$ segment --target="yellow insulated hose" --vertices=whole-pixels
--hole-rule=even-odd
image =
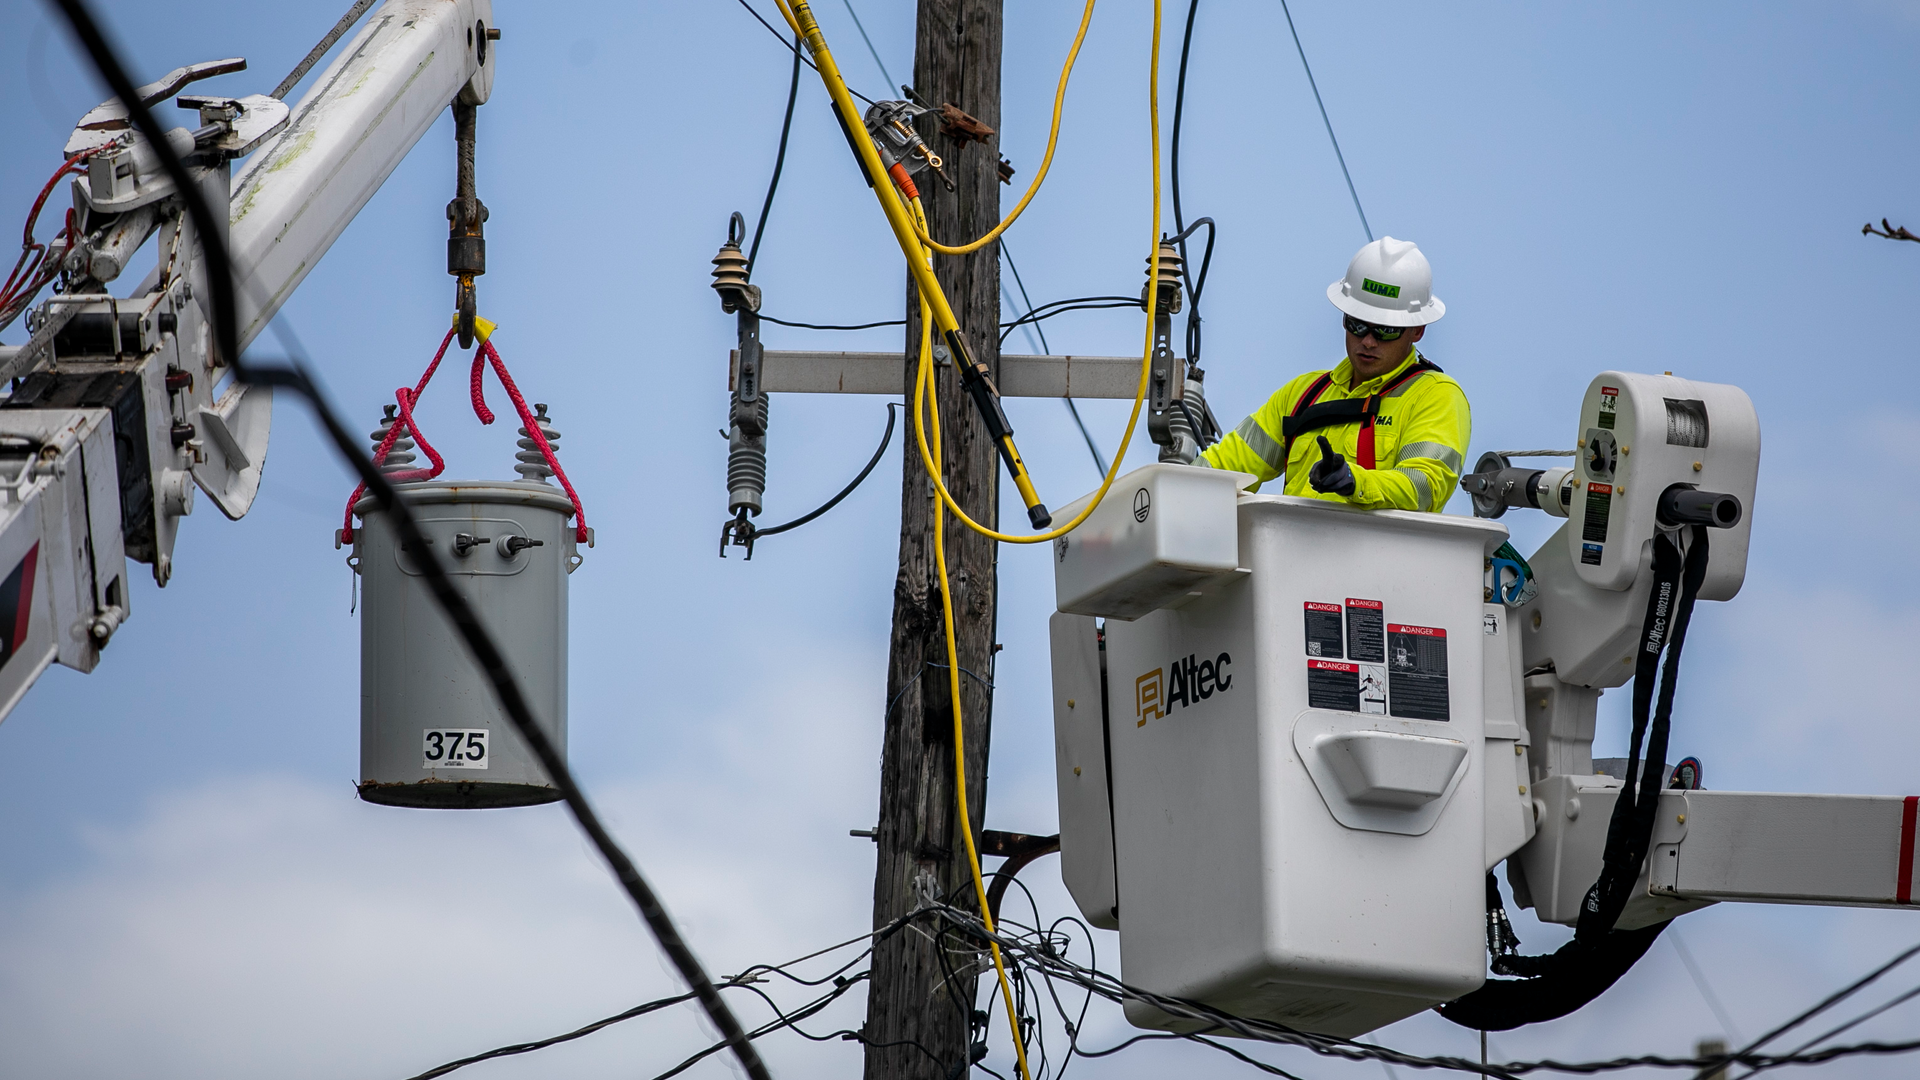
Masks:
[[[990,933],[996,928],[988,902],[969,808],[965,764],[965,742],[954,614],[944,547],[944,515],[942,505],[936,501],[932,526],[937,569],[940,587],[954,739],[956,798],[970,872],[983,922]],[[999,946],[990,940],[989,947],[1005,1007],[1022,1080],[1031,1080],[1018,1016]],[[923,358],[931,356],[931,325],[925,298],[921,300],[921,350]],[[930,424],[935,447],[939,447],[940,433],[936,400],[928,400],[933,412]],[[926,426],[916,417],[916,429],[921,431],[924,442]]]
[[[943,626],[954,727],[956,797],[971,877],[984,924],[990,933],[996,929],[989,907],[967,798],[965,740],[954,614],[944,546],[944,515],[949,508],[969,529],[1003,543],[1049,542],[1077,528],[1100,504],[1118,475],[1149,388],[1154,330],[1152,317],[1147,320],[1140,380],[1120,448],[1094,497],[1070,523],[1029,537],[1004,534],[976,523],[958,506],[943,481],[937,390],[932,374],[932,330],[936,321],[943,332],[957,331],[957,321],[931,267],[926,244],[947,252],[927,236],[926,218],[917,198],[905,205],[882,167],[870,137],[856,137],[853,141],[919,289],[921,324],[920,354],[913,399],[914,426],[924,466],[940,497],[933,516],[934,547],[942,601]],[[828,90],[850,131],[866,136],[865,128],[805,0],[775,0],[785,18],[813,54]],[[1152,198],[1148,296],[1156,296],[1159,284],[1160,164],[1158,109],[1158,68],[1163,0],[1154,0],[1149,77]],[[1089,1],[1056,96],[1053,129],[1046,158],[1029,191],[1006,221],[973,245],[951,253],[972,251],[995,238],[1028,205],[1051,160],[1067,78],[1085,33],[1094,3]],[[1031,1080],[1018,1015],[998,943],[989,943],[1022,1080]],[[1035,503],[1020,467],[1012,471],[1030,507]]]
[[[1150,385],[1154,322],[1148,318],[1141,372],[1132,409],[1118,451],[1090,502],[1071,521],[1044,532],[1027,535],[1006,534],[976,522],[959,507],[944,482],[942,472],[928,446],[924,430],[916,422],[915,429],[923,464],[943,503],[961,522],[974,531],[1000,542],[1018,544],[1046,543],[1065,535],[1081,525],[1101,503],[1117,477],[1124,460]],[[915,389],[917,409],[920,395],[938,396],[931,377],[931,357],[929,349],[922,357]],[[1153,223],[1156,255],[1159,224],[1158,204],[1159,196],[1156,108],[1154,163],[1155,167]],[[1150,258],[1149,296],[1156,294],[1159,282],[1159,259]],[[913,202],[917,220],[925,221],[918,201]]]
[[[1059,136],[1065,95],[1073,67],[1089,26],[1096,0],[1087,0],[1079,27],[1061,72],[1054,101],[1048,141],[1042,161],[1025,193],[1013,210],[994,228],[974,241],[956,246],[945,245],[931,239],[923,219],[917,229],[920,240],[935,251],[948,255],[964,255],[978,250],[997,238],[1021,216],[1042,185],[1050,169]]]
[[[925,256],[913,216],[897,191],[820,31],[806,0],[776,0],[785,19],[809,50],[898,243],[921,295],[929,300],[934,320],[960,365],[972,360],[956,317]],[[1007,429],[995,436],[1007,467],[1036,527],[1046,524],[1049,519]],[[1000,412],[997,392],[988,387],[979,401],[989,428],[1006,423]],[[984,366],[979,376],[969,372],[970,379],[984,379]]]
[[[932,373],[931,329],[927,301],[921,300],[921,338],[913,407],[914,424],[923,462],[941,497],[935,508],[933,523],[935,553],[942,600],[943,625],[954,726],[956,793],[970,869],[983,920],[989,933],[996,930],[988,902],[968,805],[965,766],[965,738],[961,704],[960,672],[952,601],[944,548],[944,512],[947,508],[976,532],[1014,542],[1035,542],[1061,535],[1077,526],[1100,501],[1116,476],[1138,418],[1148,384],[1148,366],[1143,362],[1141,380],[1122,445],[1095,499],[1073,522],[1046,535],[1025,538],[1007,537],[973,523],[958,507],[944,485],[940,468],[941,442],[937,390]],[[1159,231],[1159,158],[1157,88],[1161,1],[1155,0],[1149,87],[1151,114],[1154,206],[1152,240],[1157,254]],[[1019,1023],[998,944],[989,941],[1022,1077],[1030,1080]],[[1159,259],[1150,259],[1149,296],[1157,295]],[[912,202],[916,220],[924,232],[924,214],[917,199]],[[1148,319],[1146,349],[1150,361],[1153,325]]]

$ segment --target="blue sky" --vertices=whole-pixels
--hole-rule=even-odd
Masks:
[[[1450,311],[1422,346],[1465,385],[1475,408],[1473,451],[1569,442],[1578,395],[1599,370],[1663,371],[1740,385],[1754,397],[1766,437],[1746,591],[1696,616],[1674,738],[1719,788],[1907,794],[1920,786],[1910,643],[1920,638],[1913,552],[1911,322],[1920,247],[1859,236],[1864,220],[1920,224],[1912,103],[1920,99],[1920,5],[1888,0],[1820,4],[1340,5],[1300,0],[1294,14],[1374,230],[1421,243]],[[435,815],[356,803],[358,644],[346,566],[330,540],[351,482],[299,407],[281,407],[259,504],[236,525],[203,504],[184,525],[170,586],[138,585],[131,618],[91,677],[55,668],[0,728],[0,1077],[409,1075],[446,1058],[563,1029],[670,991],[674,980],[560,810]],[[572,581],[572,761],[714,970],[729,971],[859,933],[870,913],[871,850],[845,830],[872,825],[896,530],[898,442],[868,485],[819,523],[765,543],[751,564],[713,556],[724,505],[725,356],[733,335],[706,283],[730,211],[758,212],[785,99],[787,54],[733,2],[539,5],[500,0],[500,76],[481,118],[480,193],[492,211],[482,305],[519,383],[551,409],[600,542]],[[1185,206],[1221,223],[1207,305],[1209,394],[1230,424],[1293,373],[1339,359],[1338,323],[1322,292],[1364,239],[1277,5],[1204,1],[1195,36],[1184,151]],[[452,180],[451,123],[443,120],[392,177],[285,309],[338,405],[366,430],[437,345],[451,297],[442,244]],[[1148,238],[1147,3],[1104,0],[1076,72],[1052,178],[1007,239],[1035,299],[1137,290]],[[901,260],[809,73],[756,276],[771,315],[836,323],[898,317]],[[1752,1036],[1920,935],[1909,913],[1719,906],[1675,924],[1739,1032]],[[1004,551],[989,826],[1047,833],[1054,823],[1045,623],[1053,595],[1042,552]],[[24,213],[78,116],[106,96],[41,4],[0,0],[0,229]],[[269,90],[337,16],[331,5],[101,4],[140,79],[197,60],[243,54],[253,66],[206,88],[236,95]],[[1670,944],[1661,944],[1607,998],[1572,1018],[1494,1039],[1496,1055],[1680,1053],[1723,1027]],[[860,467],[885,424],[879,399],[786,397],[775,403],[768,517],[810,509]],[[1077,3],[1009,5],[1002,151],[1030,177]],[[651,1075],[702,1043],[699,1022],[674,1012],[474,1075]],[[1097,480],[1083,444],[1057,402],[1008,403],[1036,481],[1057,506]],[[457,386],[437,385],[419,414],[457,476],[510,476],[511,430],[474,424]],[[1139,347],[1137,313],[1071,314],[1047,324],[1055,350],[1116,355]],[[1111,1076],[1238,1071],[1202,1050],[1154,1045],[1081,1068]],[[910,77],[913,5],[857,4],[886,66]],[[782,1076],[845,1075],[858,1048],[783,1039],[766,1050]],[[877,95],[883,81],[837,0],[817,12],[855,86]],[[1429,1016],[1378,1034],[1410,1049],[1467,1054],[1473,1037]],[[897,330],[825,335],[769,327],[769,347],[898,348]],[[1116,446],[1124,408],[1099,401],[1081,408],[1107,454]],[[1623,747],[1624,694],[1605,698],[1597,754]],[[1069,910],[1052,862],[1028,871],[1043,908]],[[1162,74],[1166,122],[1183,9],[1169,8]],[[1912,1063],[1854,1061],[1824,1076],[1906,1076]],[[1547,537],[1548,521],[1508,515],[1523,551]],[[1276,1056],[1318,1078],[1379,1073]],[[1090,1042],[1123,1035],[1117,1014],[1094,1012]],[[1520,915],[1529,951],[1562,938]],[[1912,1032],[1911,1009],[1863,1033]]]

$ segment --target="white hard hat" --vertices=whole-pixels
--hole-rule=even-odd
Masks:
[[[1445,314],[1445,304],[1431,294],[1432,274],[1430,265],[1415,243],[1386,236],[1361,248],[1350,263],[1345,277],[1329,286],[1326,294],[1334,305],[1347,314],[1376,325],[1407,327],[1422,326],[1438,320]]]

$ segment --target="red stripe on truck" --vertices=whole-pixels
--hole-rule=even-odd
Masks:
[[[1912,904],[1912,884],[1915,850],[1916,818],[1920,816],[1920,796],[1908,796],[1904,800],[1899,851],[1896,900],[1900,904]]]

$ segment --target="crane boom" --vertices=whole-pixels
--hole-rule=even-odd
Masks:
[[[0,400],[0,720],[7,715],[50,663],[88,672],[131,611],[125,560],[148,561],[161,587],[169,580],[179,519],[192,512],[197,489],[233,520],[247,513],[259,488],[271,427],[271,392],[230,379],[231,360],[212,349],[204,259],[178,192],[116,99],[83,116],[65,149],[74,167],[71,243],[55,264],[67,287],[26,313],[30,337],[23,346],[0,346],[0,379],[13,380],[12,392]],[[487,101],[494,71],[490,0],[390,0],[377,9],[293,109],[269,95],[179,97],[178,106],[199,112],[199,126],[169,131],[167,140],[213,206],[227,205],[226,238],[235,269],[241,348],[258,335],[446,107]],[[151,105],[198,80],[245,69],[238,59],[187,65],[140,90]],[[134,252],[156,236],[161,249],[152,272],[126,297],[108,290]],[[235,181],[230,162],[251,155]]]
[[[486,32],[492,25],[490,0],[392,0],[370,14],[367,23],[295,106],[289,124],[277,139],[254,156],[236,178],[231,204],[230,243],[235,264],[247,268],[237,298],[241,347],[253,340],[436,119],[457,97],[469,104],[484,104],[490,93],[494,67]]]

